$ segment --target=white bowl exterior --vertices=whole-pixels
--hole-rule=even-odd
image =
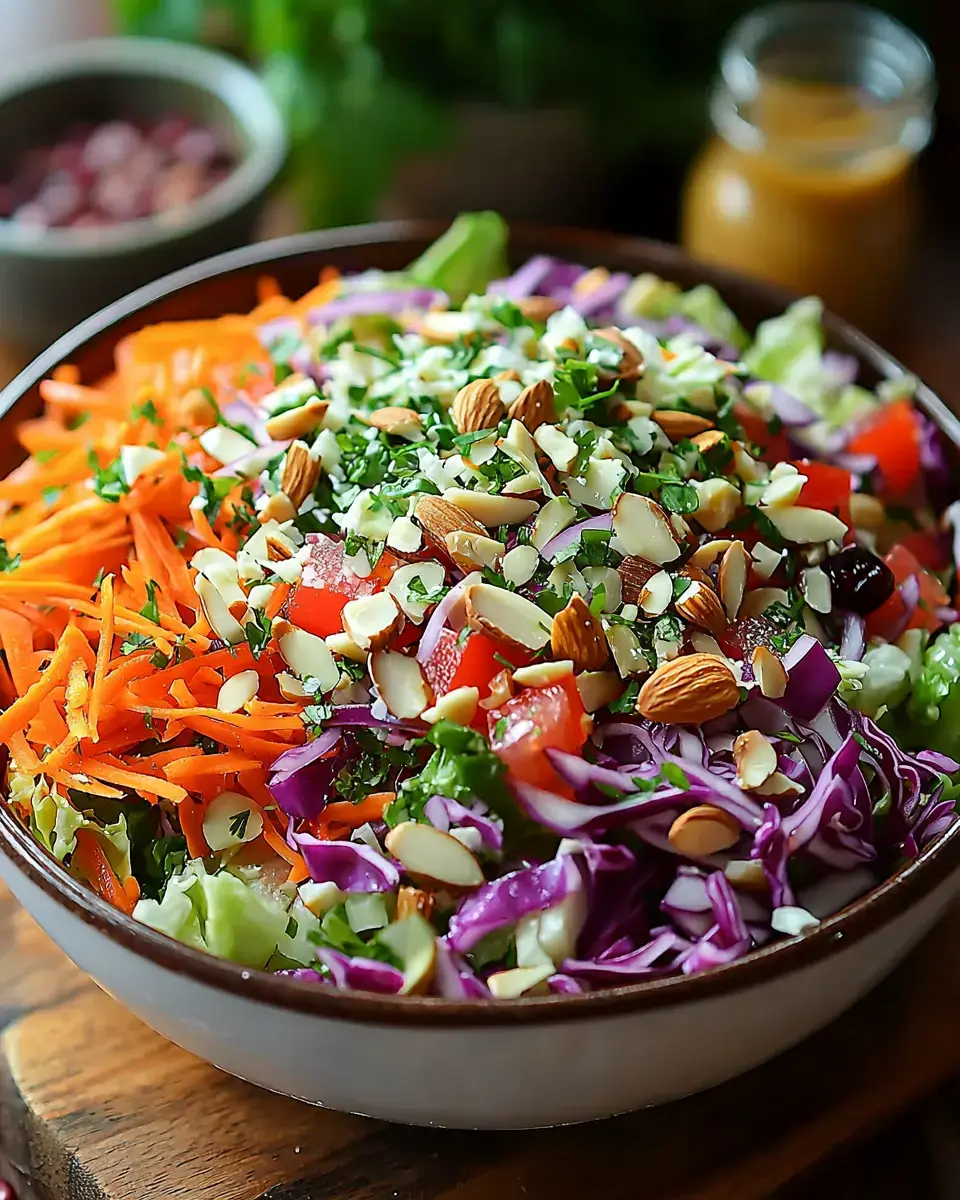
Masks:
[[[77,916],[27,878],[10,860],[0,855],[0,873],[21,902],[58,945],[102,987],[154,1029],[187,1050],[248,1081],[325,1107],[410,1124],[468,1128],[522,1128],[585,1121],[668,1101],[720,1083],[780,1053],[832,1020],[885,976],[934,923],[960,889],[960,870],[882,927],[803,968],[767,977],[747,988],[632,1012],[583,1016],[576,1020],[454,1026],[402,1025],[349,1021],[269,1006],[242,994],[211,986],[129,950]],[[266,1021],[271,1029],[268,1051],[261,1032]]]

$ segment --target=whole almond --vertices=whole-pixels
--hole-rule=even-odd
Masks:
[[[527,320],[543,323],[554,313],[560,310],[562,306],[559,302],[549,296],[528,296],[520,299],[516,302],[516,306]]]
[[[739,824],[729,813],[712,805],[707,804],[695,806],[678,816],[671,826],[667,837],[674,850],[687,857],[703,858],[730,848],[740,839],[741,832]]]
[[[713,428],[713,423],[707,418],[688,412],[669,410],[663,410],[652,412],[651,418],[673,442],[690,438]]]
[[[488,379],[478,379],[468,384],[460,390],[454,400],[451,412],[459,432],[464,433],[495,429],[507,413],[495,381]]]
[[[425,539],[437,554],[445,561],[453,561],[446,539],[449,534],[457,532],[469,533],[478,538],[487,538],[486,530],[477,521],[453,504],[437,496],[422,496],[417,504],[414,515],[423,530]]]
[[[612,379],[617,378],[626,383],[637,382],[643,370],[643,357],[639,350],[616,327],[605,327],[594,331],[595,336],[611,342],[619,348],[622,354],[617,369],[601,368],[599,372],[602,378]]]
[[[281,491],[288,497],[295,513],[301,505],[313,493],[320,476],[320,462],[312,457],[308,448],[304,442],[297,440],[288,447],[284,460],[280,483]]]
[[[627,555],[616,568],[621,580],[622,599],[623,603],[638,605],[640,601],[640,597],[650,579],[661,570],[661,567],[637,555]]]
[[[581,596],[575,593],[565,608],[554,617],[551,635],[551,651],[555,659],[571,659],[576,671],[597,671],[606,664],[609,656],[609,649],[599,621],[591,612],[588,606]]]
[[[391,436],[416,436],[418,432],[422,430],[422,420],[419,413],[411,409],[399,406],[385,406],[359,418],[365,423]]]
[[[514,369],[508,369],[497,373],[492,377],[495,382],[505,382],[509,381],[513,382],[522,383],[522,378],[519,372]]]
[[[676,611],[689,623],[718,637],[724,633],[727,625],[726,615],[719,599],[711,587],[698,582],[693,582],[684,594],[674,604]]]
[[[722,660],[704,652],[680,656],[659,666],[641,687],[637,702],[637,712],[650,720],[666,724],[700,725],[733,709],[739,703],[739,687],[733,672]]]
[[[556,412],[553,388],[547,380],[540,380],[525,388],[509,407],[507,416],[511,419],[520,421],[532,434],[542,425],[556,423]]]

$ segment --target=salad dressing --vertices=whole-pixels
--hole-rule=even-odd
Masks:
[[[895,312],[919,228],[914,159],[930,134],[930,71],[925,47],[892,20],[847,5],[820,6],[816,12],[829,14],[811,30],[789,15],[793,6],[778,6],[751,17],[733,32],[722,61],[722,79],[715,90],[711,110],[716,131],[691,167],[684,195],[682,225],[683,244],[695,257],[763,278],[800,293],[818,295],[836,312],[870,330],[883,329]],[[884,81],[887,90],[878,92],[870,86],[881,56],[902,42],[919,60],[913,76]],[[870,49],[850,13],[868,14],[881,40]]]

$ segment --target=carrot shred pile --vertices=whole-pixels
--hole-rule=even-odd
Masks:
[[[196,500],[219,464],[199,444],[213,413],[273,381],[272,365],[257,332],[267,319],[301,316],[338,293],[337,274],[326,273],[316,288],[297,302],[286,299],[272,279],[261,283],[259,307],[247,315],[153,325],[124,338],[116,349],[114,373],[97,383],[83,383],[76,368],[63,366],[39,386],[45,413],[23,424],[17,435],[28,456],[0,485],[0,741],[9,748],[10,767],[66,794],[109,799],[141,798],[166,806],[184,836],[191,858],[211,853],[202,829],[205,807],[221,792],[237,789],[262,811],[264,844],[289,865],[292,880],[307,877],[302,857],[284,839],[286,820],[273,804],[267,786],[268,768],[278,756],[307,737],[300,714],[307,701],[287,701],[275,681],[284,666],[273,640],[259,647],[217,643],[203,609],[191,558],[204,547],[234,553],[238,544],[236,525],[250,509],[242,481],[231,482],[206,512]],[[130,913],[141,890],[135,877],[118,878],[94,830],[79,829],[69,864],[111,905]],[[253,669],[259,673],[258,696],[240,712],[224,712],[217,707],[218,690],[235,675]],[[121,458],[146,447],[148,463],[128,485]],[[290,585],[278,585],[265,615],[278,615]]]

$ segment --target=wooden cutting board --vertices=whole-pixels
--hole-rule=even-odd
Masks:
[[[766,1197],[846,1141],[880,1124],[931,1090],[960,1067],[960,954],[960,908],[954,910],[893,978],[828,1029],[786,1056],[716,1090],[668,1106],[584,1127],[530,1133],[480,1134],[409,1129],[317,1110],[237,1081],[162,1040],[88,981],[37,928],[5,890],[0,894],[0,1153],[27,1200],[304,1200],[633,1200],[749,1200]]]

